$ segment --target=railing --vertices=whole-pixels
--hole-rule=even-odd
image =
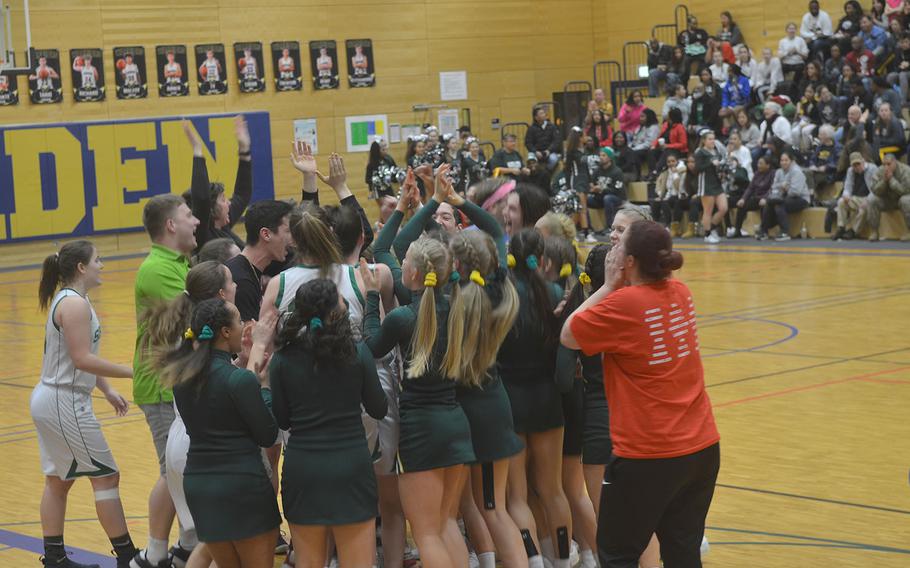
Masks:
[[[622,87],[618,94],[621,101],[624,101],[630,92],[636,89],[647,85],[647,75],[641,76],[639,69],[643,68],[647,69],[648,45],[646,42],[635,41],[627,42],[623,45],[623,78]],[[614,108],[618,111],[618,107],[614,104]]]
[[[507,134],[512,134],[516,136],[521,145],[524,141],[525,135],[529,127],[529,124],[525,122],[510,122],[502,125],[501,132],[501,137],[504,138]]]
[[[689,12],[688,7],[684,4],[677,4],[674,8],[674,17],[676,28],[676,36],[682,30],[686,29]],[[675,44],[676,41],[675,36],[673,43]]]
[[[659,24],[653,26],[651,32],[651,37],[655,38],[662,43],[672,46],[677,45],[678,29],[676,24]]]
[[[594,89],[602,89],[606,94],[610,96],[612,104],[616,108],[616,100],[613,94],[613,85],[619,85],[622,80],[622,67],[617,61],[611,60],[602,60],[595,63],[593,69],[593,85]]]
[[[489,141],[479,141],[478,143],[485,158],[488,160],[492,157],[496,150],[497,149],[494,143]],[[488,147],[489,152],[485,151]]]

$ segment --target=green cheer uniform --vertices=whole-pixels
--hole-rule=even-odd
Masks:
[[[264,465],[260,448],[273,446],[278,434],[278,427],[269,407],[271,397],[268,389],[261,389],[253,372],[233,366],[229,352],[215,351],[202,388],[198,390],[196,385],[179,385],[173,390],[176,403],[190,439],[190,443],[184,475],[184,487],[187,503],[196,525],[199,541],[216,542],[247,539],[278,528],[281,521],[275,493]]]
[[[612,453],[612,444],[610,432],[610,422],[609,410],[604,391],[604,382],[601,353],[589,357],[578,351],[582,369],[582,374],[584,381],[584,418],[582,460],[586,464],[607,464]]]

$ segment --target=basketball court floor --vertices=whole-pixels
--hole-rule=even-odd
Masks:
[[[686,260],[679,276],[694,290],[706,380],[721,433],[722,466],[706,532],[712,546],[704,564],[710,567],[910,567],[910,434],[910,248],[901,245],[856,243],[835,246],[819,241],[783,243],[728,242],[712,248],[695,241],[676,241]],[[38,509],[43,482],[28,401],[41,364],[45,316],[36,307],[38,272],[34,266],[54,248],[46,243],[7,247],[0,256],[0,347],[0,567],[37,566],[42,543]],[[153,448],[142,414],[135,408],[119,419],[99,396],[94,406],[122,472],[121,492],[134,539],[142,547],[147,539],[147,497],[158,471]],[[139,234],[100,247],[105,255],[116,249],[124,256],[106,261],[103,286],[92,296],[102,324],[102,355],[121,363],[131,362],[134,338],[133,277],[142,257],[122,254],[144,246]],[[66,541],[82,560],[107,558],[110,545],[95,518],[89,482],[77,482],[69,500]],[[129,380],[113,379],[118,390],[130,395]]]

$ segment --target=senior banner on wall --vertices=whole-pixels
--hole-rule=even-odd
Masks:
[[[147,73],[144,47],[132,46],[130,47],[115,47],[113,51],[115,67],[115,76],[116,94],[118,99],[131,99],[146,98],[148,94]]]
[[[234,43],[234,52],[238,70],[238,76],[239,90],[243,93],[260,92],[265,90],[262,43],[258,42]]]
[[[17,105],[19,102],[17,76],[15,75],[8,75],[4,72],[0,72],[0,106],[6,106]]]
[[[150,197],[166,193],[180,194],[190,187],[192,170],[192,148],[183,131],[180,116],[113,121],[85,122],[0,127],[0,243],[142,230],[142,208]],[[205,155],[211,180],[223,182],[229,196],[233,191],[238,165],[237,144],[232,113],[187,117],[205,145]],[[270,125],[268,112],[245,113],[252,141],[253,201],[274,198]]]
[[[312,75],[313,75],[314,88],[318,90],[331,89],[335,89],[339,87],[339,77],[336,42],[333,40],[322,40],[309,42]]]
[[[34,67],[29,76],[29,84],[30,100],[35,104],[49,104],[62,102],[62,84],[60,76],[60,62],[58,49],[36,49],[34,53],[35,59],[33,63]]]
[[[355,88],[364,87],[371,87],[375,85],[375,73],[373,52],[371,39],[345,40],[347,57],[348,73],[348,79],[349,87]]]
[[[103,53],[101,49],[70,49],[70,64],[72,71],[72,80],[75,102],[97,102],[105,100],[105,82],[103,64]]]
[[[226,93],[228,88],[224,44],[204,44],[195,46],[198,89],[199,95],[214,95]]]
[[[156,47],[156,62],[159,93],[159,97],[168,97],[187,96],[189,92],[187,50],[185,45],[163,45]]]
[[[281,42],[272,42],[271,47],[273,65],[276,87],[276,91],[296,91],[302,89],[302,68],[300,56],[300,49],[299,42],[295,41],[283,41]]]

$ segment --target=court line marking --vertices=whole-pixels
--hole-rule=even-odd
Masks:
[[[832,539],[800,535],[743,529],[708,526],[705,526],[706,530],[774,537],[788,538],[813,542],[830,544],[881,552],[891,552],[901,554],[910,554],[910,550],[900,548],[847,541]]]
[[[821,250],[775,249],[745,249],[723,248],[711,249],[698,247],[696,248],[685,246],[673,246],[674,250],[686,252],[717,253],[736,253],[759,254],[801,255],[830,256],[867,257],[909,257],[910,253],[896,252],[875,252],[871,251],[865,252],[861,249],[856,251],[850,251],[842,249],[830,249],[830,251]]]
[[[906,515],[910,515],[910,510],[901,509],[832,499],[778,491],[720,483],[716,483],[716,487],[741,491],[750,492],[782,497],[812,501],[824,503],[879,511]]]
[[[728,355],[732,354],[758,351],[784,343],[793,339],[799,334],[799,329],[793,325],[783,322],[761,318],[742,316],[718,316],[726,319],[730,319],[747,322],[756,322],[769,323],[787,328],[789,332],[788,336],[778,340],[762,345],[746,348],[728,350],[718,353],[703,355],[702,359]]]
[[[44,554],[43,540],[38,538],[32,537],[11,531],[0,529],[0,544],[38,554]],[[91,564],[99,564],[104,568],[112,568],[116,565],[114,558],[83,549],[67,545],[67,551],[71,555],[68,557],[77,562]]]
[[[875,377],[894,373],[910,369],[910,364],[905,366],[849,377],[837,379],[775,391],[733,400],[717,404],[713,404],[713,408],[722,408],[765,399],[801,392],[848,382],[863,380]]]

